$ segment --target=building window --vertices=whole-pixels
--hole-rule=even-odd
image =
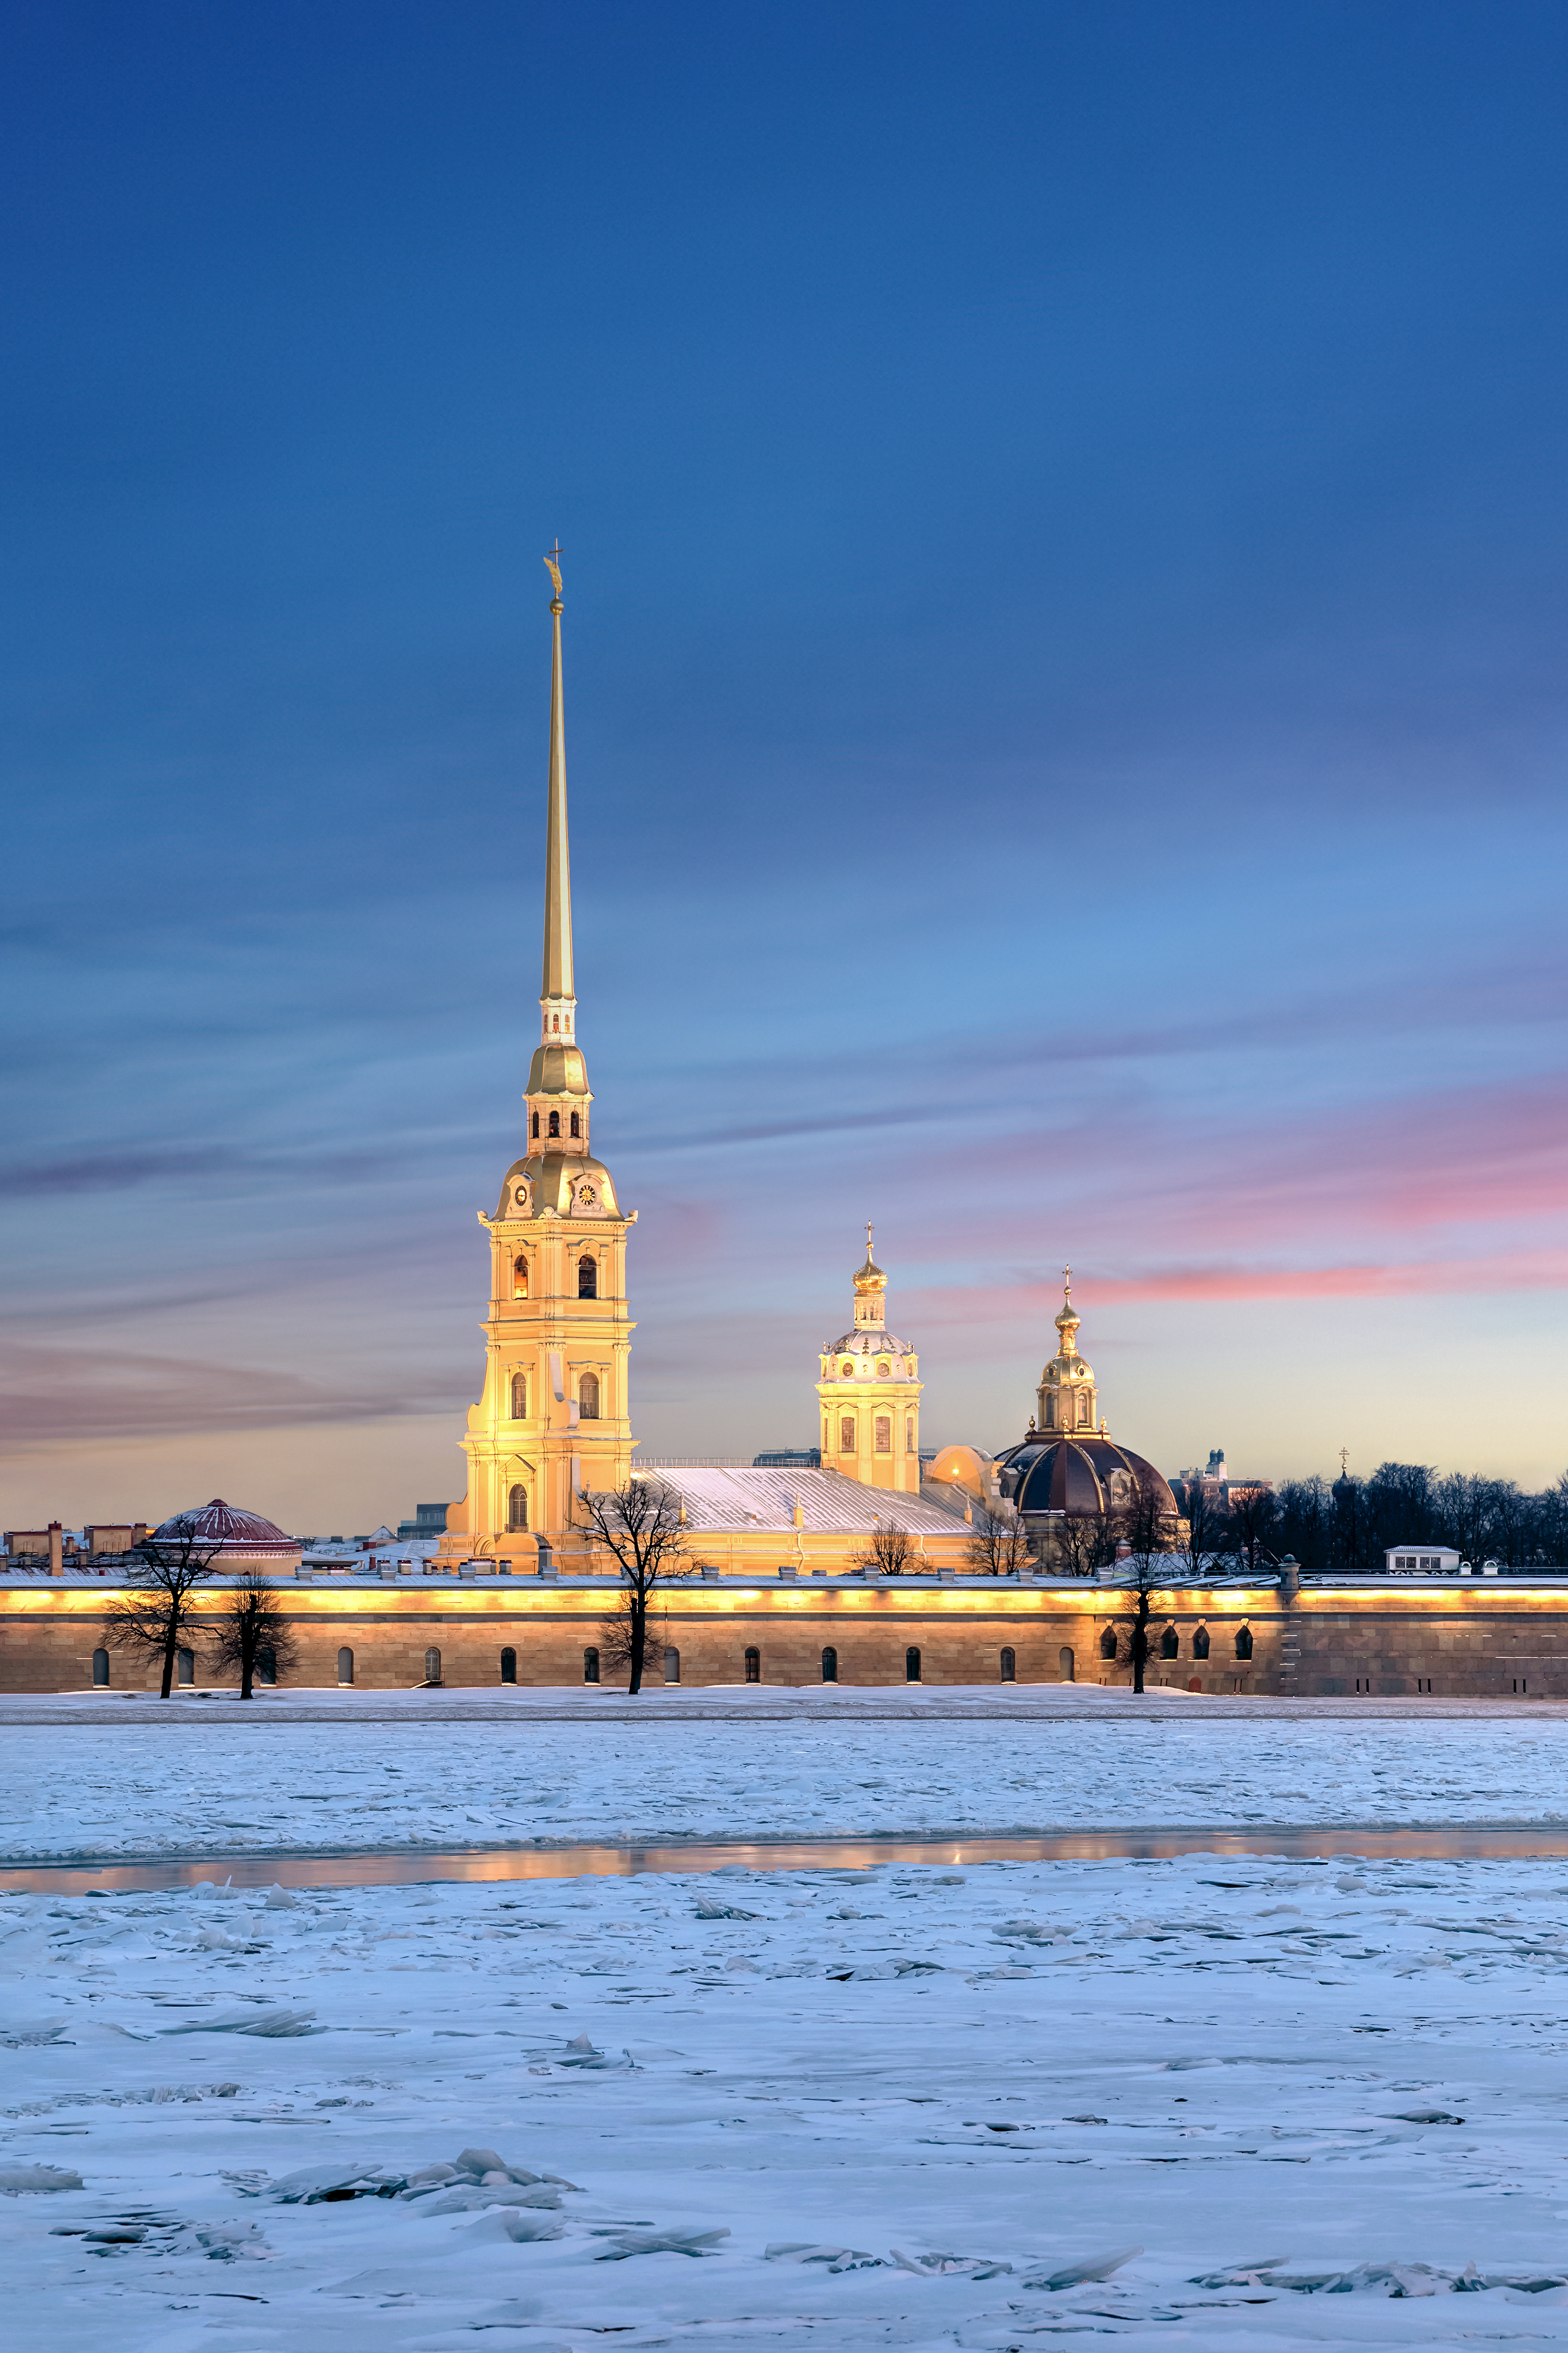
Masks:
[[[1163,1630],[1161,1639],[1161,1657],[1165,1660],[1175,1660],[1179,1655],[1179,1640],[1177,1630],[1173,1625],[1168,1625]]]
[[[337,1655],[337,1680],[340,1686],[352,1686],[354,1679],[353,1667],[353,1652],[352,1648],[345,1646],[339,1649]]]
[[[890,1365],[885,1361],[879,1363],[877,1369],[879,1377],[889,1377],[890,1374]]]
[[[891,1454],[891,1428],[890,1416],[879,1415],[875,1418],[875,1451],[879,1454]]]
[[[906,1419],[905,1446],[906,1455],[912,1457],[916,1452],[914,1416],[909,1414]]]
[[[598,1419],[600,1413],[600,1384],[598,1375],[591,1370],[581,1375],[579,1385],[579,1412],[581,1419]]]
[[[906,1650],[905,1663],[906,1683],[919,1683],[921,1679],[921,1656],[919,1647],[911,1646]]]
[[[1047,1396],[1045,1402],[1045,1415],[1044,1427],[1048,1430],[1055,1427],[1055,1410],[1056,1401],[1054,1396]]]
[[[511,1379],[510,1397],[511,1419],[519,1421],[527,1419],[527,1379],[525,1374],[520,1371],[514,1373]]]
[[[1205,1626],[1200,1626],[1194,1630],[1192,1640],[1192,1654],[1194,1659],[1206,1661],[1210,1652],[1210,1638],[1208,1630]]]
[[[425,1680],[427,1684],[438,1685],[441,1682],[441,1654],[438,1647],[431,1646],[425,1652]]]
[[[510,1486],[508,1502],[508,1528],[510,1532],[524,1532],[529,1526],[527,1489],[520,1483]]]
[[[1103,1631],[1100,1640],[1100,1649],[1101,1659],[1107,1662],[1115,1662],[1118,1651],[1118,1640],[1115,1629],[1108,1627]]]
[[[1237,1629],[1235,1640],[1235,1653],[1237,1661],[1250,1661],[1253,1655],[1253,1636],[1250,1629],[1245,1625]]]
[[[559,1138],[561,1133],[560,1123],[560,1113],[556,1111],[552,1111],[548,1116],[548,1134],[551,1138]]]
[[[679,1684],[680,1680],[680,1663],[679,1648],[668,1645],[663,1651],[663,1678],[666,1684]]]
[[[584,1650],[584,1672],[583,1678],[585,1684],[598,1684],[600,1681],[600,1654],[597,1647],[590,1646]]]
[[[1013,1647],[1005,1646],[1000,1651],[1000,1680],[1010,1683],[1016,1681],[1016,1654]]]
[[[1088,1393],[1080,1393],[1078,1399],[1078,1425],[1081,1428],[1090,1427],[1091,1412],[1091,1402]]]
[[[838,1658],[836,1647],[828,1646],[823,1650],[821,1659],[821,1680],[826,1683],[838,1682]]]
[[[1075,1679],[1075,1656],[1071,1648],[1063,1646],[1058,1651],[1058,1669],[1059,1680],[1064,1683],[1072,1683]]]
[[[179,1684],[188,1685],[194,1683],[194,1652],[188,1648],[180,1648],[177,1652],[177,1672]]]
[[[529,1296],[529,1269],[526,1256],[520,1256],[514,1261],[512,1297],[516,1300],[526,1300]]]
[[[597,1261],[591,1254],[585,1253],[578,1261],[578,1295],[580,1299],[594,1299],[597,1297]]]
[[[761,1677],[760,1665],[760,1651],[754,1647],[747,1647],[744,1652],[744,1680],[749,1684],[760,1683]]]
[[[502,1647],[500,1653],[500,1680],[503,1684],[515,1684],[517,1680],[517,1655],[514,1647]]]
[[[580,1114],[574,1111],[570,1115],[569,1128],[571,1137],[575,1139],[580,1137]]]
[[[271,1686],[277,1683],[276,1653],[270,1646],[263,1646],[257,1651],[254,1680],[258,1683]]]
[[[531,1138],[537,1140],[540,1134],[540,1126],[539,1114],[536,1110],[531,1116]]]
[[[840,1420],[840,1454],[851,1455],[856,1452],[856,1422],[853,1417],[845,1416]]]
[[[110,1657],[107,1649],[98,1648],[92,1653],[92,1679],[94,1686],[108,1686],[110,1683]]]

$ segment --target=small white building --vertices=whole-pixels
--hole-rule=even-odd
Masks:
[[[1417,1546],[1404,1544],[1385,1550],[1385,1568],[1388,1574],[1455,1576],[1460,1573],[1461,1556],[1456,1548],[1432,1544]]]

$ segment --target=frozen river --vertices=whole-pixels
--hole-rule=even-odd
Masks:
[[[1568,2100],[1568,1862],[1550,1855],[1312,1861],[1234,1852],[980,1862],[957,1853],[863,1869],[723,1867],[518,1880],[0,1895],[0,2222],[10,2342],[29,2350],[439,2353],[494,2344],[543,2353],[1047,2348],[1068,2337],[1261,2353],[1289,2347],[1568,2346],[1568,2197],[1560,2121]],[[498,1841],[543,1834],[542,1814],[611,1845],[632,1825],[666,1840],[918,1833],[963,1814],[979,1841],[1042,1819],[1448,1822],[1562,1823],[1564,1728],[1554,1717],[1147,1725],[1097,1711],[1063,1741],[1045,1724],[573,1725],[252,1725],[237,1715],[158,1731],[5,1726],[6,1852],[169,1853],[231,1835],[237,1851],[300,1825],[374,1863],[397,1833]]]

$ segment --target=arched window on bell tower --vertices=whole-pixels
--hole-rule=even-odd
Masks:
[[[590,1253],[584,1253],[578,1261],[578,1295],[580,1299],[594,1299],[597,1297],[597,1261]]]
[[[526,1255],[519,1255],[514,1261],[513,1273],[512,1295],[515,1300],[526,1300],[529,1296],[529,1269]]]
[[[581,1134],[580,1114],[574,1111],[570,1115],[570,1136],[574,1139],[579,1138]]]
[[[521,1483],[510,1486],[509,1496],[508,1528],[510,1533],[527,1531],[529,1524],[527,1490]]]
[[[515,1421],[527,1419],[527,1377],[522,1371],[513,1373],[510,1388],[511,1419]]]
[[[531,1139],[538,1140],[540,1134],[540,1123],[539,1114],[536,1110],[531,1116]]]
[[[548,1135],[552,1138],[559,1138],[561,1134],[560,1114],[558,1111],[552,1111],[548,1116]]]

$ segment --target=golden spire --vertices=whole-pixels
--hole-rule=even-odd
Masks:
[[[1064,1286],[1064,1307],[1054,1320],[1060,1337],[1059,1351],[1064,1357],[1076,1355],[1076,1335],[1081,1321],[1073,1309],[1070,1293],[1070,1265],[1063,1268]]]
[[[558,543],[544,557],[554,591],[550,608],[552,617],[552,669],[549,765],[545,913],[542,1001],[544,1039],[573,1038],[575,1010],[565,771],[561,621],[563,607],[559,558],[563,552]]]

